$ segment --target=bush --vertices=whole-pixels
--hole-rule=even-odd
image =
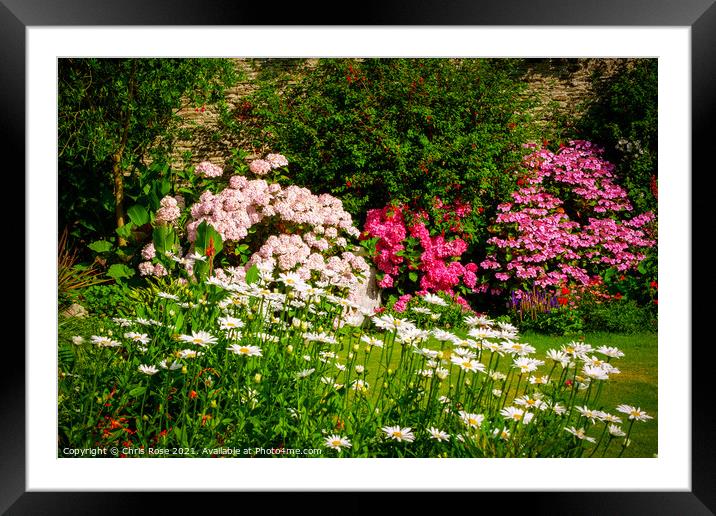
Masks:
[[[305,67],[298,73],[267,83],[232,115],[246,123],[231,125],[239,130],[255,126],[254,143],[282,149],[293,163],[296,182],[313,190],[326,191],[341,198],[347,210],[362,223],[369,208],[383,207],[392,202],[412,203],[431,212],[436,196],[448,205],[457,200],[473,205],[474,210],[467,218],[473,226],[470,241],[484,242],[487,215],[508,194],[513,177],[508,171],[519,162],[522,152],[520,145],[527,137],[526,99],[521,95],[524,85],[517,81],[519,60],[464,59],[320,59],[314,67]]]
[[[657,211],[658,147],[658,59],[639,59],[631,63],[623,63],[611,77],[605,80],[601,73],[595,74],[594,81],[596,95],[583,117],[576,125],[582,137],[595,141],[606,148],[607,158],[616,165],[616,172],[629,192],[629,199],[639,211]]]
[[[201,282],[210,278],[218,282],[255,281],[250,275],[268,277],[289,275],[293,280],[314,281],[320,288],[355,293],[360,281],[368,273],[369,267],[352,241],[360,233],[353,225],[351,215],[344,210],[340,200],[328,194],[314,195],[307,189],[293,185],[286,187],[257,178],[251,179],[238,173],[222,183],[223,168],[203,162],[194,172],[215,183],[198,196],[190,189],[182,189],[187,198],[167,195],[160,202],[160,208],[153,216],[152,242],[146,245],[141,253],[144,260],[138,267],[140,276],[164,277],[176,271],[190,280]],[[264,160],[253,160],[246,170],[255,176],[275,175],[289,165],[284,155],[270,154]],[[197,199],[190,207],[185,204],[189,199]]]
[[[121,284],[108,284],[88,287],[82,290],[80,294],[80,302],[90,313],[102,316],[111,317],[117,317],[127,313],[130,307],[130,301],[126,298],[128,290],[127,287]]]
[[[414,212],[404,206],[398,205],[369,211],[363,234],[364,244],[380,273],[378,277],[380,287],[396,289],[399,293],[428,292],[444,292],[450,296],[456,295],[455,290],[463,294],[475,288],[477,265],[473,263],[463,264],[458,260],[467,249],[467,244],[461,237],[454,237],[454,233],[461,228],[461,219],[472,211],[469,205],[461,205],[453,208],[441,206],[443,212],[437,221],[431,219],[425,211]],[[447,223],[449,230],[436,233],[435,228],[439,222]],[[458,303],[466,304],[464,298],[457,296]]]
[[[573,141],[555,152],[548,149],[537,150],[525,158],[523,175],[517,182],[518,188],[512,195],[512,201],[498,205],[499,214],[491,230],[496,235],[489,239],[488,256],[480,265],[484,270],[494,270],[494,277],[499,285],[528,290],[534,287],[560,287],[568,282],[575,281],[586,286],[592,276],[613,268],[621,272],[637,268],[646,256],[646,251],[655,245],[653,223],[654,215],[650,212],[626,218],[623,213],[633,211],[625,190],[616,184],[613,172],[614,166],[602,158],[602,150],[589,142]]]
[[[584,300],[578,309],[584,324],[585,332],[607,332],[631,334],[647,331],[656,332],[658,328],[656,314],[647,307],[640,307],[634,300],[620,300],[600,303]]]

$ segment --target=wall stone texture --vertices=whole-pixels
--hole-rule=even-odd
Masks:
[[[620,60],[628,65],[635,59],[595,58],[542,58],[524,60],[523,77],[527,85],[527,94],[538,101],[532,113],[537,123],[548,125],[560,117],[576,119],[583,111],[584,103],[593,95],[592,74],[598,71],[603,79],[611,76],[617,71]],[[174,166],[182,166],[184,152],[191,152],[190,163],[195,164],[207,160],[223,167],[232,150],[239,148],[250,153],[250,157],[257,157],[270,150],[280,153],[280,149],[265,149],[246,141],[240,141],[220,132],[218,123],[219,115],[215,106],[187,106],[178,113],[183,119],[183,127],[190,135],[189,139],[177,141],[173,162]],[[270,75],[289,69],[295,74],[300,72],[302,66],[310,67],[316,63],[317,59],[267,59],[233,58],[236,69],[243,74],[243,79],[227,91],[227,102],[231,110],[241,106],[247,96],[256,89],[256,80],[259,74]]]

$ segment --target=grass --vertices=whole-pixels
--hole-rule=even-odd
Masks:
[[[615,362],[622,372],[611,377],[600,396],[600,406],[588,407],[592,409],[601,409],[620,416],[614,408],[621,403],[640,407],[655,419],[645,422],[635,422],[631,437],[632,444],[624,452],[623,457],[653,458],[658,452],[658,414],[657,333],[624,334],[604,333],[587,333],[582,340],[596,347],[603,345],[616,347],[624,352],[625,356]],[[558,349],[563,345],[574,339],[567,337],[552,336],[531,332],[521,334],[520,342],[529,343],[537,349],[536,357],[543,357],[545,352],[551,348]],[[366,366],[366,380],[373,386],[378,375],[378,354],[372,354]],[[398,367],[399,355],[396,349],[391,361],[391,367]],[[613,444],[610,450],[615,458],[620,449]],[[339,353],[344,361],[348,349],[343,349]],[[622,428],[627,429],[626,417]]]
[[[622,350],[626,355],[615,362],[621,370],[621,374],[612,376],[601,393],[600,406],[590,406],[591,409],[602,409],[616,414],[615,407],[622,403],[641,407],[656,419],[645,422],[636,422],[632,431],[632,444],[624,453],[624,457],[653,457],[658,451],[657,430],[658,426],[657,379],[657,335],[650,333],[627,335],[605,333],[585,334],[582,340],[596,347],[602,345],[614,346]],[[71,319],[59,318],[59,336],[60,352],[72,346],[71,337],[77,334],[93,334],[102,324],[101,318],[90,317],[83,319]],[[559,348],[572,339],[565,337],[555,337],[532,333],[524,333],[519,342],[529,343],[537,349],[536,356],[541,359],[549,348]],[[372,387],[377,387],[376,379],[381,372],[378,368],[379,353],[371,353],[370,358],[366,365],[366,379]],[[349,348],[345,344],[339,352],[341,362],[345,364]],[[397,348],[392,356],[391,367],[397,369],[400,354]],[[620,449],[615,445],[611,445],[610,456],[616,456]],[[358,352],[361,358],[354,363],[362,364],[363,350]],[[433,342],[429,347],[435,349],[439,348],[439,344]]]

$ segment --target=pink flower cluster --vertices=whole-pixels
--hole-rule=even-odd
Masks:
[[[288,166],[288,161],[286,157],[280,154],[271,153],[266,156],[265,159],[260,159],[254,160],[250,163],[249,168],[252,173],[259,176],[264,176],[274,169]]]
[[[165,223],[170,224],[176,221],[180,217],[183,206],[183,197],[179,196],[174,197],[170,196],[166,196],[160,200],[160,207],[156,213],[155,222],[160,223]]]
[[[241,241],[249,235],[249,229],[258,224],[264,224],[278,232],[271,235],[249,259],[248,266],[256,264],[266,272],[296,272],[305,280],[313,279],[327,286],[331,285],[351,290],[358,286],[361,276],[366,274],[369,268],[365,260],[349,251],[349,237],[357,237],[361,233],[354,227],[351,215],[344,210],[340,200],[328,194],[315,195],[307,189],[292,185],[284,188],[277,184],[269,184],[261,179],[249,180],[243,176],[232,176],[229,182],[229,186],[216,194],[206,191],[190,209],[191,220],[187,226],[187,236],[190,243],[196,240],[198,226],[205,220],[219,233],[224,241]],[[279,166],[286,162],[282,155],[270,155],[266,157]]]
[[[653,214],[647,213],[623,220],[617,220],[616,212],[633,210],[625,191],[614,183],[612,171],[614,167],[600,157],[602,150],[588,142],[574,141],[555,154],[544,148],[528,155],[523,162],[532,172],[517,184],[528,184],[512,193],[513,202],[500,204],[496,221],[499,235],[487,240],[494,248],[480,265],[484,269],[495,269],[495,278],[503,282],[513,278],[535,284],[540,287],[558,286],[572,280],[586,285],[589,281],[588,269],[594,266],[612,266],[622,271],[635,267],[645,258],[644,250],[656,243],[645,234],[643,226],[654,219]],[[565,195],[581,223],[570,218],[563,208],[564,202],[552,192]]]
[[[216,177],[220,177],[223,173],[223,168],[219,166],[207,161],[203,161],[196,166],[194,170],[195,174],[204,177],[211,178]]]
[[[155,276],[160,277],[165,276],[169,273],[167,271],[161,263],[154,264],[150,261],[146,261],[139,264],[138,269],[141,276]]]
[[[388,206],[382,209],[369,210],[364,230],[367,237],[378,237],[374,261],[379,270],[385,273],[378,285],[382,288],[392,288],[396,278],[407,269],[411,269],[421,271],[420,288],[428,292],[442,291],[453,295],[453,289],[462,282],[472,290],[477,286],[477,265],[473,263],[463,265],[458,259],[467,249],[467,243],[458,237],[449,241],[442,235],[431,236],[426,224],[427,214],[423,213],[413,214],[411,226],[406,224],[406,208],[400,206],[394,207]],[[407,235],[418,240],[422,249],[419,263],[406,263],[405,257],[400,252],[405,250]],[[460,213],[468,213],[464,206],[459,206]]]

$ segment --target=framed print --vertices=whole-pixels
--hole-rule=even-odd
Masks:
[[[711,514],[715,509],[713,423],[708,401],[708,379],[711,352],[694,330],[702,326],[712,302],[697,293],[708,293],[711,279],[706,261],[708,253],[698,253],[694,244],[711,233],[713,217],[706,207],[711,177],[707,157],[714,132],[711,122],[715,103],[713,89],[716,72],[712,51],[716,30],[716,8],[708,1],[690,1],[678,6],[660,3],[646,7],[639,3],[569,7],[556,0],[524,5],[519,2],[492,4],[479,9],[466,5],[426,5],[404,14],[391,4],[359,12],[351,23],[317,25],[306,13],[284,12],[269,25],[245,25],[256,19],[266,19],[252,6],[242,8],[214,3],[176,5],[157,1],[133,11],[130,4],[86,7],[82,2],[63,2],[62,8],[43,1],[23,2],[17,0],[0,4],[2,26],[3,86],[6,153],[13,151],[13,161],[20,161],[25,172],[26,221],[25,280],[27,294],[25,354],[17,357],[3,378],[5,443],[1,453],[5,480],[0,487],[0,507],[9,514],[123,512],[146,499],[136,492],[158,490],[164,508],[206,507],[208,497],[235,491],[259,497],[273,496],[265,491],[302,492],[322,491],[335,504],[336,491],[347,491],[342,503],[363,504],[362,491],[464,491],[493,497],[516,496],[516,504],[528,504],[540,512],[555,514],[610,512]],[[408,337],[396,325],[401,324],[399,303],[411,306],[405,285],[420,284],[421,298],[432,299],[447,271],[441,277],[426,265],[431,245],[446,245],[445,233],[456,232],[455,241],[469,240],[467,233],[483,231],[482,245],[486,249],[473,266],[487,275],[494,264],[510,262],[519,252],[500,254],[512,237],[500,241],[500,218],[457,235],[460,217],[465,225],[478,205],[460,208],[461,197],[454,190],[470,191],[479,182],[481,196],[505,178],[485,171],[449,175],[461,162],[430,141],[457,148],[467,157],[492,152],[501,140],[490,133],[469,142],[458,132],[442,141],[435,136],[460,122],[455,118],[440,128],[435,120],[454,116],[439,103],[426,103],[410,112],[425,135],[408,153],[399,147],[411,145],[400,132],[403,125],[387,126],[391,113],[377,113],[372,103],[360,104],[364,119],[345,119],[340,112],[325,114],[330,108],[310,97],[319,88],[340,92],[340,102],[363,102],[356,91],[370,89],[369,82],[389,72],[374,72],[384,61],[398,63],[389,70],[408,86],[387,95],[413,97],[437,95],[420,81],[431,72],[415,74],[414,66],[436,66],[435,76],[460,82],[460,77],[438,63],[452,59],[480,66],[481,73],[502,73],[479,63],[520,59],[558,65],[551,71],[556,78],[572,62],[632,62],[652,64],[653,75],[645,75],[644,81],[653,79],[658,71],[658,134],[652,133],[662,176],[639,175],[644,197],[632,198],[634,214],[646,212],[650,202],[659,206],[658,233],[663,245],[650,273],[645,264],[639,274],[652,276],[641,288],[655,305],[658,290],[658,331],[650,342],[632,346],[635,354],[646,354],[658,336],[658,358],[653,358],[650,368],[625,373],[634,389],[623,391],[632,397],[612,406],[613,414],[588,409],[587,405],[613,368],[603,364],[618,356],[620,344],[609,335],[580,355],[573,348],[579,337],[552,355],[567,354],[564,365],[555,357],[553,370],[564,371],[557,382],[546,365],[548,377],[529,375],[534,363],[503,346],[525,346],[512,341],[507,318],[490,326],[475,317],[462,334],[456,328],[446,352],[413,345],[420,330]],[[86,160],[105,147],[111,150],[88,166],[107,165],[114,183],[97,194],[96,203],[109,213],[111,231],[103,233],[87,217],[84,231],[89,235],[107,235],[86,240],[113,278],[134,292],[92,302],[106,305],[128,303],[141,307],[126,330],[124,317],[108,318],[106,328],[78,331],[76,344],[93,340],[89,351],[61,350],[58,357],[56,342],[58,327],[55,302],[56,266],[62,270],[64,258],[71,262],[71,251],[58,251],[58,234],[65,219],[86,217],[96,208],[79,206],[81,196],[68,195],[58,171],[63,165],[61,154],[74,144],[63,139],[67,126],[78,135],[97,120],[76,111],[61,111],[58,106],[86,101],[72,95],[70,87],[88,92],[99,79],[105,81],[90,102],[112,109],[127,91],[131,107],[116,110],[125,124],[112,127],[120,137],[115,141],[103,128],[84,135],[86,145],[74,149],[76,160]],[[241,104],[229,111],[212,111],[211,100],[218,83],[209,79],[189,95],[177,85],[220,69],[227,59],[262,59],[266,68],[278,76],[300,59],[313,59],[319,69],[324,59],[334,58],[340,73],[338,82],[325,75],[293,97],[263,91],[265,106],[279,105],[281,115],[242,140],[248,152],[228,150],[235,142],[228,143],[222,160],[207,150],[171,154],[171,160],[185,160],[182,166],[167,162],[164,170],[159,151],[148,151],[150,145],[133,138],[132,130],[157,140],[153,129],[168,121],[150,110],[171,104],[175,91],[191,97],[182,114],[196,121],[210,115],[230,127],[237,120],[249,126],[253,106]],[[288,272],[301,253],[335,226],[335,233],[325,239],[338,242],[342,230],[368,241],[372,236],[374,249],[366,248],[366,256],[375,258],[375,281],[384,291],[396,287],[390,310],[376,325],[384,325],[380,344],[362,330],[341,332],[344,325],[327,312],[310,320],[308,302],[302,304],[303,281],[307,278],[328,290],[337,273]],[[559,203],[541,208],[561,215],[574,209],[583,225],[596,235],[599,215],[582,216],[590,204],[573,199],[562,205],[557,197],[585,177],[582,172],[558,185],[553,170],[541,169],[545,161],[572,171],[586,161],[592,164],[601,159],[583,144],[559,139],[559,134],[551,133],[541,141],[528,139],[540,159],[530,164],[534,176],[516,176],[506,188],[514,188],[514,204],[486,205],[483,209],[511,214],[524,196],[542,194],[541,203],[554,197]],[[391,264],[381,265],[375,247],[387,243],[387,227],[396,223],[395,206],[389,207],[382,189],[407,203],[414,189],[429,190],[438,199],[451,199],[461,214],[434,235],[413,221],[404,223],[405,242]],[[418,188],[381,173],[370,174],[356,164],[350,176],[332,172],[332,161],[341,163],[333,168],[351,168],[350,159],[374,159],[371,149],[355,152],[347,159],[336,154],[334,148],[358,148],[361,144],[351,131],[373,116],[381,120],[381,153],[394,152],[393,163],[410,163],[399,172],[412,181],[415,168],[422,174]],[[576,414],[564,428],[564,444],[547,446],[526,429],[529,422],[519,419],[530,412],[524,403],[559,407],[560,401]],[[499,118],[500,138],[520,137],[512,115],[516,105],[505,101],[508,82],[502,82],[497,91],[479,90],[488,105],[505,108],[506,118]],[[237,224],[247,230],[238,237],[225,227],[211,226],[210,221],[223,220],[251,195],[255,205],[247,213],[262,213]],[[264,229],[261,217],[278,219],[283,234],[271,245],[248,250],[237,241],[252,243]],[[281,409],[269,429],[262,429],[261,420],[250,418],[255,404],[280,405],[287,396],[297,409]],[[273,292],[256,294],[261,303],[250,309],[252,283],[261,284],[274,268],[280,269],[281,299]],[[248,316],[244,317],[226,306],[227,299],[218,293],[236,273],[248,290],[234,297]],[[320,133],[312,123],[324,115],[337,130],[321,132],[312,148],[299,158],[290,142]],[[403,426],[395,414],[424,405],[430,425],[423,428]],[[97,371],[88,385],[71,379],[92,371],[103,360],[113,367],[120,362],[123,373],[105,382]],[[487,415],[464,409],[481,400],[485,388],[500,406],[484,405],[489,412],[508,421],[501,431]],[[603,177],[596,184],[605,185],[601,207],[612,211],[625,194]],[[340,226],[345,212],[373,211],[373,227]],[[605,276],[605,292],[617,299],[632,295],[625,278]],[[630,456],[630,436],[653,422],[652,443]],[[487,354],[489,338],[515,362],[500,373]],[[338,371],[328,374],[325,364],[328,355],[309,346],[313,342],[331,342],[340,346],[331,357]],[[615,138],[624,155],[645,156],[646,142]],[[322,203],[332,208],[323,212],[321,222],[298,220],[296,213]],[[461,387],[473,373],[503,384],[481,383],[482,389],[467,396]],[[325,259],[334,265],[344,259],[342,278],[360,267],[352,252]],[[569,305],[573,286],[555,282],[554,306]],[[141,276],[157,276],[154,291],[132,289],[129,278]],[[211,278],[210,285],[197,299],[186,297],[193,278]],[[294,156],[303,172],[298,183],[309,188],[300,191],[286,183]],[[238,435],[247,427],[267,441],[253,444],[214,435]],[[168,286],[161,277],[186,268],[185,290]],[[436,378],[442,362],[458,380],[444,391]],[[197,322],[202,316],[221,326],[220,347],[227,351],[215,352],[217,336]],[[638,232],[646,217],[629,230],[630,245],[646,245],[648,233]],[[326,404],[331,410],[303,412],[301,403],[315,395],[315,404]],[[127,241],[136,243],[136,253],[145,260],[139,266],[121,249]],[[356,407],[365,402],[365,411],[352,419],[343,416],[348,399]],[[150,336],[162,334],[166,342],[183,343],[184,349],[173,346],[171,356]],[[291,374],[275,375],[260,360],[277,360]],[[320,225],[322,230],[296,244],[294,233]],[[236,175],[216,189],[211,181],[226,169]],[[460,259],[441,262],[434,257],[431,267],[455,270]],[[654,407],[643,411],[637,396],[652,392]],[[301,208],[288,208],[277,200],[300,195]],[[266,135],[282,143],[282,148],[270,148],[255,142]],[[460,264],[462,281],[474,285],[483,279],[467,279],[474,270]],[[586,436],[584,426],[587,420],[597,418],[604,424]],[[421,452],[410,453],[405,445],[421,440],[418,433],[425,433]],[[415,252],[414,266],[399,273],[387,269],[400,263],[413,264],[410,252]],[[275,253],[270,271],[266,272],[260,253]],[[141,172],[123,173],[121,167],[130,162],[134,170],[147,170],[149,179],[141,179]],[[476,435],[483,429],[480,447],[460,443],[472,440],[471,427]],[[374,435],[357,421],[372,422],[374,415],[379,422]],[[519,435],[525,444],[530,434],[533,448],[509,445]],[[528,388],[524,384],[540,385],[549,383],[553,399],[536,387]],[[267,179],[275,182],[262,193],[250,193]],[[167,74],[171,81],[151,84],[153,74]],[[295,454],[319,454],[323,460],[300,460]],[[194,366],[191,359],[204,353],[207,366]],[[473,113],[473,120],[494,115],[494,109]],[[413,317],[436,315],[427,307],[420,307]],[[445,409],[436,409],[430,400],[441,394]],[[462,91],[450,91],[451,99],[472,91],[468,82]],[[375,70],[361,64],[362,58],[376,58]],[[79,190],[90,188],[85,177],[71,187]],[[194,197],[193,190],[212,188],[213,194]],[[433,453],[444,440],[450,443],[443,455]],[[156,177],[164,178],[168,169],[173,175],[165,188]],[[398,358],[391,355],[396,339],[402,339]],[[436,343],[443,336],[426,319]],[[606,416],[625,423],[610,430]],[[236,454],[252,458],[282,458],[286,460],[239,460]],[[443,191],[433,185],[447,183],[439,177],[449,177],[450,188]],[[289,97],[291,109],[305,110],[294,116],[282,102]],[[509,285],[507,265],[497,279]],[[273,338],[281,339],[280,354],[271,348]],[[362,315],[379,319],[374,305]],[[577,157],[566,165],[558,165],[570,152]],[[320,178],[307,172],[311,164],[321,171]],[[94,428],[91,438],[76,430],[80,428]],[[373,363],[368,355],[373,345],[379,356]],[[231,368],[220,369],[231,360],[244,360]],[[312,420],[323,417],[329,422],[312,427]],[[151,460],[144,456],[129,458],[151,452],[162,456]],[[562,106],[573,101],[568,92],[561,98]],[[101,406],[100,416],[89,416],[94,406]],[[574,258],[565,270],[573,271],[579,262]],[[613,451],[619,437],[624,442],[620,452]],[[264,317],[260,328],[251,311]],[[596,445],[585,453],[582,440]],[[434,215],[417,211],[419,221]],[[622,106],[630,92],[614,100]],[[410,399],[400,396],[413,391],[421,393]],[[624,307],[619,324],[628,324]],[[183,128],[179,127],[173,137],[180,141]],[[532,181],[530,193],[520,181]],[[382,372],[369,377],[371,366]],[[611,171],[607,162],[595,168]],[[595,358],[600,349],[609,359]],[[410,218],[408,207],[397,210]],[[416,361],[407,353],[406,349],[415,350]],[[546,109],[560,110],[558,101]],[[581,373],[570,361],[581,362]],[[333,195],[344,200],[331,205]],[[495,286],[485,280],[485,292]],[[462,252],[455,251],[450,256],[458,259]],[[402,69],[399,63],[414,58]],[[383,345],[392,350],[384,357]],[[283,123],[292,129],[281,133]],[[221,144],[219,135],[208,136]],[[440,87],[449,91],[449,80]],[[335,296],[328,300],[342,306]],[[284,436],[296,436],[297,444]],[[328,148],[328,139],[338,147]],[[182,491],[196,492],[194,498]],[[585,399],[582,407],[574,400]],[[133,158],[130,152],[142,148]],[[307,384],[315,390],[301,390]],[[223,400],[216,392],[227,393]],[[457,425],[465,426],[464,436]],[[424,159],[414,157],[424,151]],[[617,72],[627,74],[626,66]],[[331,193],[317,196],[326,189]]]

